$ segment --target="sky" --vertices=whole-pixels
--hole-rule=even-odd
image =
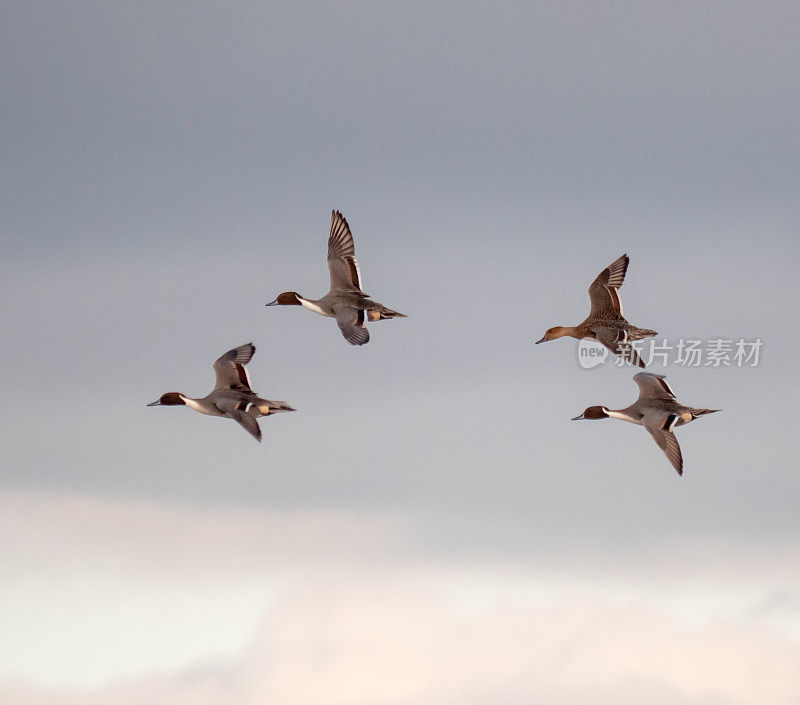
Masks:
[[[0,28],[0,179],[3,442],[0,446],[0,701],[20,705],[167,704],[528,704],[797,705],[800,701],[800,549],[798,455],[791,425],[797,396],[788,382],[799,345],[796,240],[800,215],[800,11],[794,3],[168,3],[6,3]],[[575,325],[588,314],[588,283],[624,251],[632,258],[621,296],[627,318],[674,347],[681,340],[761,340],[758,364],[652,364],[686,404],[723,410],[677,432],[686,465],[680,478],[643,429],[614,421],[571,423],[588,405],[628,406],[638,393],[630,366],[581,366],[577,340],[533,345],[551,325]],[[325,250],[331,209],[341,210],[351,225],[366,292],[409,317],[371,324],[369,345],[349,347],[333,322],[297,308],[263,306],[288,289],[316,299],[328,290]],[[178,408],[146,408],[167,390],[202,397],[213,385],[211,364],[223,351],[252,340],[258,349],[248,368],[255,391],[299,409],[263,420],[260,446],[236,424]]]

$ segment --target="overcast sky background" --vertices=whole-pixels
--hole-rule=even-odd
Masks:
[[[800,480],[794,430],[798,295],[797,236],[800,219],[800,10],[795,3],[492,4],[343,3],[305,4],[6,3],[0,25],[2,284],[4,394],[0,481],[0,700],[26,705],[121,703],[239,704],[512,703],[791,704],[800,703]],[[621,299],[629,320],[670,339],[763,339],[758,367],[662,367],[682,403],[724,410],[678,432],[686,465],[681,479],[643,429],[611,421],[579,424],[568,420],[593,403],[622,408],[637,398],[630,367],[580,368],[573,339],[532,346],[549,326],[578,324],[588,312],[587,287],[599,271],[625,251],[632,257]],[[369,346],[351,348],[331,321],[296,308],[264,308],[284,289],[316,298],[327,291],[326,240],[333,207],[351,222],[366,292],[409,317],[373,324]],[[145,408],[167,390],[202,397],[213,385],[212,363],[223,351],[251,340],[258,348],[249,370],[256,392],[291,403],[299,412],[260,420],[265,442],[257,445],[238,425],[176,408]]]

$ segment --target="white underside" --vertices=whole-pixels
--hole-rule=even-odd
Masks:
[[[187,406],[201,413],[209,415],[218,415],[211,412],[206,409],[195,400],[184,396],[185,395],[180,395],[183,400]]]
[[[629,416],[618,411],[604,409],[610,418],[621,420],[641,425],[641,421],[633,418]]]
[[[302,306],[320,315],[328,317],[332,317],[334,314],[328,313],[316,304],[310,301],[298,296],[298,298]]]

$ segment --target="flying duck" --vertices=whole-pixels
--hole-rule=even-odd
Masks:
[[[352,345],[364,345],[371,339],[364,321],[375,321],[397,317],[406,317],[402,313],[392,310],[373,300],[363,291],[359,266],[355,256],[354,240],[349,226],[343,215],[339,211],[333,210],[328,245],[327,259],[330,276],[330,291],[319,300],[308,299],[293,291],[283,292],[273,301],[265,305],[300,305],[323,316],[335,318],[344,338]]]
[[[231,418],[245,428],[256,440],[261,441],[262,435],[257,418],[281,412],[287,412],[295,410],[285,402],[268,400],[260,397],[252,390],[246,366],[255,352],[255,347],[251,342],[230,350],[215,361],[213,365],[216,377],[215,388],[204,398],[191,398],[177,392],[166,393],[147,406],[170,405],[185,405],[203,414]]]
[[[665,375],[644,372],[639,372],[633,378],[640,390],[637,401],[624,409],[612,410],[604,406],[592,406],[571,420],[593,420],[607,418],[619,419],[644,426],[667,457],[680,476],[683,472],[683,460],[679,444],[673,431],[675,427],[687,424],[701,416],[720,411],[716,409],[694,408],[682,405],[677,402],[675,395],[665,380]]]
[[[578,339],[589,338],[595,339],[613,352],[634,365],[644,368],[645,366],[638,353],[630,342],[658,334],[653,330],[639,328],[629,323],[623,315],[618,290],[622,286],[629,262],[628,254],[623,254],[596,277],[588,291],[591,304],[590,315],[576,327],[556,326],[548,329],[542,339],[538,340],[536,344],[566,336]]]

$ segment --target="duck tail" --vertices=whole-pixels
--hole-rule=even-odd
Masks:
[[[694,420],[695,419],[703,415],[714,413],[721,410],[715,409],[692,409],[690,412]]]
[[[398,317],[405,317],[407,316],[375,302],[369,302],[369,306],[367,308],[367,315],[370,322]]]
[[[648,337],[653,337],[657,335],[657,331],[649,329],[636,328],[636,329],[628,331],[628,336],[629,340],[639,340]]]
[[[262,415],[270,415],[275,413],[296,411],[296,410],[287,403],[283,401],[266,400],[259,406],[259,410]]]

